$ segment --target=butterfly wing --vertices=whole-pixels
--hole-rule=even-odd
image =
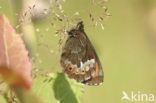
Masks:
[[[96,53],[93,46],[92,45],[90,41],[85,33],[86,32],[76,32],[80,34],[76,37],[69,36],[63,49],[61,57],[61,65],[63,69],[63,71],[67,76],[85,84],[92,85],[98,85],[103,82],[103,71],[100,62]]]
[[[86,58],[87,48],[87,42],[83,42],[85,41],[81,39],[81,40],[77,38],[69,37],[67,40],[62,52],[61,59],[61,63],[63,70],[63,72],[69,76],[69,77],[74,79],[80,82],[85,82],[83,81],[87,80],[91,78],[91,72],[89,67],[85,68],[84,62],[88,60],[87,56]],[[87,67],[87,64],[86,65]]]
[[[95,71],[95,72],[92,76],[92,78],[88,80],[83,82],[84,83],[90,85],[98,85],[102,83],[103,81],[104,75],[103,74],[103,70],[99,59],[96,53],[94,48],[89,39],[88,39],[87,39],[89,43],[88,44],[90,48],[89,52],[90,51],[92,52],[90,53],[92,54],[88,55],[88,59],[90,56],[94,58],[95,62],[94,63],[94,67],[93,67]],[[87,35],[85,36],[88,38]]]

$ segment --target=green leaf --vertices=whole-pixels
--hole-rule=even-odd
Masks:
[[[46,103],[79,103],[80,101],[81,96],[83,92],[83,84],[79,83],[78,83],[74,80],[70,79],[67,77],[62,73],[58,73],[56,74],[52,74],[46,77],[47,76],[43,76],[37,77],[34,81],[34,86],[33,90],[38,96],[39,97]]]
[[[42,103],[41,100],[40,100],[34,95],[29,91],[23,90],[25,89],[17,88],[16,87],[12,89],[15,91],[15,92],[20,102],[21,103]]]

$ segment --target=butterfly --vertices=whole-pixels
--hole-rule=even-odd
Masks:
[[[90,41],[84,30],[84,26],[82,21],[78,23],[76,27],[72,28],[69,32],[68,30],[68,37],[64,46],[62,50],[61,58],[60,63],[63,69],[63,72],[70,78],[74,79],[78,82],[79,82],[90,85],[97,85],[102,84],[104,76],[101,64],[93,46]]]

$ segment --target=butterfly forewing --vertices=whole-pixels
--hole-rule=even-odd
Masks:
[[[85,84],[92,85],[98,85],[103,82],[103,73],[102,69],[101,64],[95,51],[94,48],[91,43],[84,31],[82,22],[79,22],[75,28],[71,30],[70,30],[68,38],[62,51],[61,60],[61,65],[63,69],[63,72],[71,78],[75,79],[76,80]]]

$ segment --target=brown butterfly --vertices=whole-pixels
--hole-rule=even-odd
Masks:
[[[102,83],[103,81],[104,75],[103,77],[103,72],[101,64],[97,55],[94,48],[91,43],[84,30],[84,26],[82,21],[80,22],[79,22],[75,28],[71,29],[68,33],[68,38],[62,51],[61,59],[60,62],[63,69],[63,72],[69,77],[74,79],[79,82],[90,85],[98,85]]]

